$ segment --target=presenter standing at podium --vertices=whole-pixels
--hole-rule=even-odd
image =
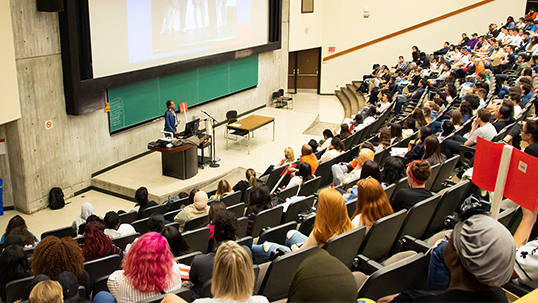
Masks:
[[[168,109],[165,113],[164,117],[165,119],[165,125],[164,130],[165,132],[169,132],[174,134],[174,137],[178,135],[177,126],[180,122],[181,121],[177,119],[177,116],[175,110],[175,105],[173,101],[171,100],[166,101],[166,105]]]

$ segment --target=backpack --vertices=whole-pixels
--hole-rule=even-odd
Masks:
[[[65,205],[64,195],[62,189],[58,187],[55,187],[50,190],[49,195],[49,207],[52,209],[60,209],[64,207]]]

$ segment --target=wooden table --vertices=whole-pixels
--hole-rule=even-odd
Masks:
[[[196,175],[198,171],[198,166],[197,145],[185,144],[177,147],[165,148],[148,145],[148,149],[155,151],[161,152],[162,160],[162,171],[163,175],[184,180],[192,177]],[[207,138],[206,134],[200,139],[200,143],[205,142]]]
[[[252,115],[250,116],[227,125],[226,132],[226,149],[228,149],[228,134],[229,130],[242,130],[248,132],[248,154],[250,154],[250,144],[251,132],[253,137],[254,130],[258,129],[270,123],[273,123],[273,142],[275,139],[275,118],[271,117],[262,116],[256,115]]]

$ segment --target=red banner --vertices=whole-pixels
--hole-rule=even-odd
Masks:
[[[538,197],[538,158],[534,157],[514,148],[512,154],[507,179],[505,186],[504,196],[524,207],[532,211],[534,211],[537,205]]]
[[[482,189],[489,191],[494,191],[497,178],[504,144],[491,142],[480,137],[477,137],[476,149],[473,169],[472,182]]]
[[[188,102],[182,102],[184,103],[180,103],[179,106],[180,113],[183,113],[187,111],[188,110],[187,103]]]

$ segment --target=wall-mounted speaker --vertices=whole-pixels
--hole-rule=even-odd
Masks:
[[[64,10],[64,0],[36,0],[37,5],[37,9],[38,11],[47,12],[60,12]]]

